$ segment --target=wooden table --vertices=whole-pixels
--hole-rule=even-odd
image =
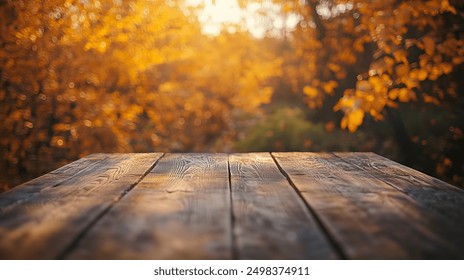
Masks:
[[[464,259],[464,191],[441,181],[372,153],[271,153],[229,154],[173,154],[147,153],[143,154],[93,154],[19,186],[0,195],[0,258],[7,259],[443,259]]]

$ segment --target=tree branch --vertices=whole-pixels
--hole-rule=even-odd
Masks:
[[[318,31],[317,39],[321,40],[325,37],[325,33],[326,33],[325,27],[320,16],[317,12],[317,8],[318,2],[317,0],[306,0],[307,5],[310,7],[311,13],[312,18],[316,26],[316,30]]]

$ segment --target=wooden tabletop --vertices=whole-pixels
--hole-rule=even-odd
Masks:
[[[258,153],[236,154],[174,154],[147,153],[143,154],[93,154],[19,186],[0,195],[0,258],[5,259],[451,259],[464,259],[464,191],[412,169],[372,153]]]

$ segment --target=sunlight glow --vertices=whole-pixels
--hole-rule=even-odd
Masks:
[[[192,6],[201,6],[203,7],[198,16],[201,23],[203,27],[203,33],[213,35],[218,35],[224,25],[238,25],[242,22],[243,16],[243,10],[240,9],[236,0],[223,0],[219,1],[207,0],[187,0],[187,3]]]
[[[211,35],[218,35],[224,27],[230,32],[234,32],[237,27],[243,30],[247,30],[256,37],[261,38],[271,31],[272,36],[279,36],[285,30],[289,31],[295,27],[299,20],[298,16],[292,15],[283,16],[280,6],[266,1],[261,4],[253,3],[249,5],[244,9],[240,8],[236,0],[222,0],[218,1],[208,0],[187,0],[188,5],[193,6],[198,6],[203,7],[198,16],[203,28],[203,33]]]

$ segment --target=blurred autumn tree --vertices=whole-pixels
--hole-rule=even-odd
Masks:
[[[340,113],[340,127],[355,133],[367,118],[371,122],[367,129],[373,130],[372,120],[379,121],[385,120],[389,124],[398,149],[396,158],[402,162],[431,174],[450,180],[459,185],[464,184],[463,140],[464,118],[462,92],[463,88],[462,69],[464,58],[464,3],[460,1],[436,0],[422,1],[372,0],[329,0],[283,1],[273,0],[282,5],[284,13],[296,15],[301,19],[290,36],[284,54],[284,94],[289,89],[295,93],[304,96],[304,102],[316,113],[312,120],[331,122],[338,117],[330,113],[331,109]],[[408,113],[412,110],[423,119],[416,120]]]
[[[458,1],[436,0],[423,1],[365,0],[272,0],[238,1],[243,9],[255,5],[272,5],[269,14],[280,16],[269,21],[267,37],[257,38],[240,25],[214,36],[203,34],[196,8],[181,0],[103,0],[97,1],[79,0],[17,1],[0,1],[0,121],[0,182],[4,189],[92,152],[218,151],[270,149],[287,150],[373,150],[459,185],[463,185],[463,132],[462,69],[464,53],[463,24],[464,4]],[[270,109],[290,102],[290,109]],[[266,17],[266,10],[260,10],[258,17]],[[296,25],[287,24],[288,19],[295,19]],[[338,144],[330,139],[346,139]],[[391,149],[391,139],[397,143]]]
[[[269,101],[272,93],[271,78],[280,72],[280,59],[264,49],[265,42],[259,42],[248,33],[222,34],[216,37],[204,36],[193,10],[180,1],[153,0],[149,1],[72,1],[53,0],[49,1],[0,1],[1,38],[0,69],[1,79],[0,96],[1,142],[0,151],[2,188],[7,187],[93,152],[134,152],[159,150],[176,151],[225,150],[233,145],[230,127],[232,115],[242,110],[251,112],[261,104]]]

